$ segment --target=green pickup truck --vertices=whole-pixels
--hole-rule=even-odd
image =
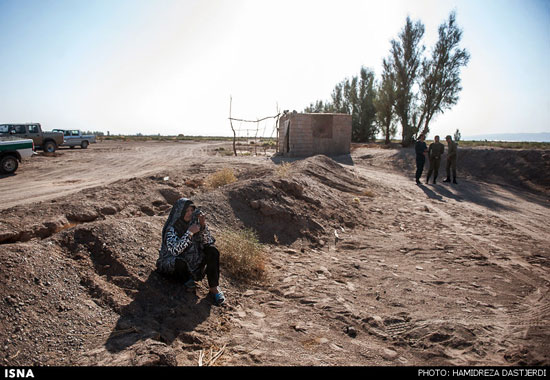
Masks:
[[[34,144],[32,139],[2,138],[0,138],[0,174],[12,174],[17,170],[19,162],[26,158],[31,157],[34,153]]]

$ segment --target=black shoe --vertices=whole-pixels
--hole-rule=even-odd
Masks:
[[[443,180],[443,182],[450,182],[450,179],[449,178],[445,178],[447,179]]]
[[[436,180],[434,180],[433,182],[434,186],[436,184]]]
[[[417,184],[421,184],[421,183],[417,178],[416,183]]]
[[[454,179],[452,183],[454,184],[457,184],[457,181],[455,180]]]

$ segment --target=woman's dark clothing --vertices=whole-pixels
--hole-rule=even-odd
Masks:
[[[193,206],[193,202],[185,198],[180,198],[173,207],[162,231],[162,242],[157,263],[157,267],[160,272],[173,275],[183,275],[185,280],[190,277],[199,282],[207,274],[210,282],[217,283],[219,276],[219,251],[214,247],[215,240],[211,235],[207,225],[198,232],[192,235],[188,230],[191,225],[198,222],[193,220],[186,222],[184,218],[187,208]]]
[[[208,282],[210,288],[219,286],[219,250],[214,246],[209,246],[204,249],[205,256],[204,260],[201,264],[201,270],[202,276],[206,275]],[[186,281],[191,278],[191,274],[185,261],[181,258],[176,258],[174,275],[184,281]]]

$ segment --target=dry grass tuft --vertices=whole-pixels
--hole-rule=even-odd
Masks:
[[[277,166],[276,171],[276,175],[280,178],[287,178],[290,176],[292,167],[292,164],[291,164],[287,162],[283,162],[283,163]]]
[[[216,243],[220,251],[220,258],[221,264],[231,277],[246,282],[254,282],[265,278],[265,251],[255,232],[249,229],[237,230],[225,230],[219,234]]]
[[[216,189],[216,188],[238,181],[232,169],[228,168],[225,168],[212,174],[206,178],[205,182],[206,186],[212,189]]]
[[[371,197],[371,198],[375,197],[375,193],[372,191],[367,189],[363,191],[360,195],[365,196]]]

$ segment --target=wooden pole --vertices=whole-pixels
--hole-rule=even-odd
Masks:
[[[230,102],[229,113],[230,125],[234,135],[233,142],[233,147],[234,155],[237,156],[236,145],[236,133],[232,123],[231,111],[232,105],[232,98],[230,95]]]

